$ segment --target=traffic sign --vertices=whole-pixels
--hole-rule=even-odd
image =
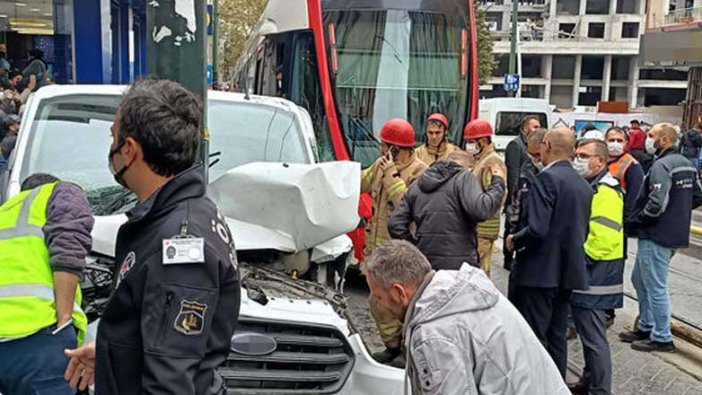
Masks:
[[[505,74],[504,77],[504,90],[508,92],[515,92],[519,91],[520,87],[520,75],[518,74]]]
[[[211,65],[207,65],[206,73],[207,85],[210,85],[210,87],[213,83],[213,66]]]

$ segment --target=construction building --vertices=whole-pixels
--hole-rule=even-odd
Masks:
[[[687,84],[687,67],[644,67],[640,54],[640,38],[645,29],[647,0],[521,0],[518,9],[519,54],[522,82],[521,97],[545,98],[558,108],[574,108],[578,106],[594,106],[600,101],[627,101],[630,108],[659,105],[676,105],[684,101]],[[481,0],[481,5],[486,11],[486,19],[495,39],[494,50],[499,64],[487,86],[481,86],[481,97],[503,97],[508,95],[503,88],[504,74],[508,73],[512,1],[518,0]]]
[[[687,93],[684,103],[683,122],[685,127],[689,128],[695,126],[702,115],[702,0],[649,0],[646,28],[642,41],[642,57],[645,65],[652,67],[689,67],[689,77],[687,85]]]

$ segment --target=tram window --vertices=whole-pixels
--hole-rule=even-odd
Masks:
[[[318,65],[316,59],[316,53],[312,34],[306,32],[300,34],[294,42],[294,54],[291,78],[291,100],[308,111],[312,120],[316,137],[318,153],[321,161],[329,161],[334,160],[334,151],[329,133],[322,93],[318,73]]]

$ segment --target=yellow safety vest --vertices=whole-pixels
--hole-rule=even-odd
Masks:
[[[9,200],[0,207],[0,338],[4,340],[29,336],[57,322],[55,304],[53,271],[50,265],[50,257],[42,229],[47,219],[46,215],[48,204],[56,183],[51,183],[26,192],[22,192]],[[74,326],[78,329],[78,345],[82,344],[87,328],[87,318],[80,307],[82,296],[79,286],[76,293],[72,317]]]
[[[609,261],[624,258],[623,207],[624,203],[623,194],[618,188],[619,182],[609,173],[600,180],[593,198],[591,206],[591,215],[589,225],[589,233],[584,246],[586,254],[590,259],[598,261]]]

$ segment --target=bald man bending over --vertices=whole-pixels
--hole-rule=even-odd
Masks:
[[[574,152],[575,138],[573,132],[566,128],[559,128],[548,132],[541,143],[540,152],[545,168],[536,176],[528,197],[526,218],[528,226],[507,238],[507,247],[516,252],[514,280],[515,286],[514,304],[524,317],[555,362],[561,374],[565,378],[567,363],[566,329],[568,307],[572,290],[584,290],[588,288],[588,280],[585,263],[584,243],[587,237],[593,191],[586,181],[571,167],[570,158]]]

